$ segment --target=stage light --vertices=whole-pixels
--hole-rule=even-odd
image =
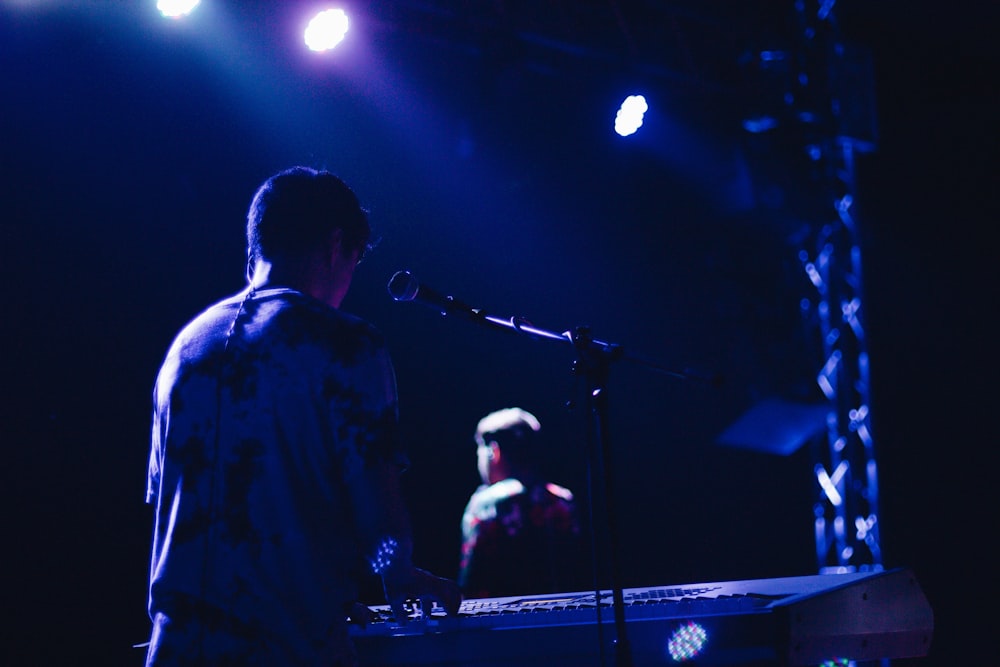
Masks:
[[[173,18],[179,18],[187,15],[191,13],[195,7],[199,4],[200,0],[157,0],[157,8],[164,17]]]
[[[777,119],[772,116],[764,115],[745,119],[742,124],[746,131],[753,134],[761,134],[777,127],[778,123]]]
[[[668,642],[667,648],[670,658],[676,662],[682,662],[695,658],[703,652],[708,640],[708,634],[704,627],[694,622],[688,622],[675,630]]]
[[[328,9],[317,14],[309,23],[304,34],[304,40],[309,49],[319,52],[331,50],[344,39],[348,29],[348,16],[342,9]]]
[[[642,95],[629,95],[622,103],[617,112],[615,120],[615,131],[622,136],[628,136],[636,132],[643,122],[644,113],[648,110],[648,105],[645,99]]]

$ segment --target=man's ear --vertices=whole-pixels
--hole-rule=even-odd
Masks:
[[[330,233],[330,248],[340,253],[340,245],[344,239],[344,230],[339,228],[339,227],[331,232]]]
[[[329,254],[328,252],[329,258],[332,261],[338,258],[342,251],[342,244],[343,230],[339,228],[332,230],[329,236]]]
[[[499,462],[501,458],[501,451],[499,445],[494,441],[488,442],[488,448],[489,452],[488,457],[491,462],[495,464]]]

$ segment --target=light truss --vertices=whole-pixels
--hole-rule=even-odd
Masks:
[[[815,125],[809,149],[819,164],[829,202],[800,253],[803,269],[816,291],[813,312],[823,356],[816,380],[828,402],[826,439],[814,446],[814,471],[818,496],[814,508],[814,531],[820,573],[883,570],[880,535],[878,469],[871,423],[869,365],[865,327],[861,251],[858,226],[852,214],[855,190],[855,153],[874,149],[874,137],[865,114],[855,112],[863,106],[853,96],[866,96],[869,90],[844,84],[849,81],[856,84],[864,72],[856,53],[839,40],[832,0],[796,3],[803,36],[799,81],[803,84],[797,95],[804,102],[799,115]]]

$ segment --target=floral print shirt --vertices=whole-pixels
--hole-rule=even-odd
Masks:
[[[156,379],[146,499],[155,509],[148,606],[153,628],[146,666],[191,665],[318,666],[355,665],[356,658],[347,634],[347,606],[357,598],[357,578],[379,543],[378,537],[406,530],[397,507],[386,506],[378,484],[387,471],[403,469],[407,461],[399,448],[395,375],[381,336],[370,325],[294,290],[278,288],[239,293],[208,308],[182,329],[171,345]]]
[[[525,484],[513,477],[488,485],[482,485],[473,494],[467,504],[462,518],[462,543],[458,582],[467,598],[499,597],[579,590],[586,589],[584,549],[580,545],[580,527],[573,495],[569,490],[554,483]]]

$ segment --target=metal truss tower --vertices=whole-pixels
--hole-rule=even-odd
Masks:
[[[883,570],[880,542],[878,469],[871,423],[869,374],[859,230],[852,212],[856,192],[855,159],[858,154],[874,150],[875,134],[870,60],[864,52],[841,41],[832,0],[797,0],[794,4],[801,38],[793,96],[789,98],[798,121],[806,129],[803,147],[817,167],[822,205],[799,255],[804,272],[815,289],[814,298],[802,300],[802,308],[816,328],[823,356],[816,380],[829,404],[825,442],[814,443],[814,469],[818,496],[814,509],[816,552],[820,573]]]

